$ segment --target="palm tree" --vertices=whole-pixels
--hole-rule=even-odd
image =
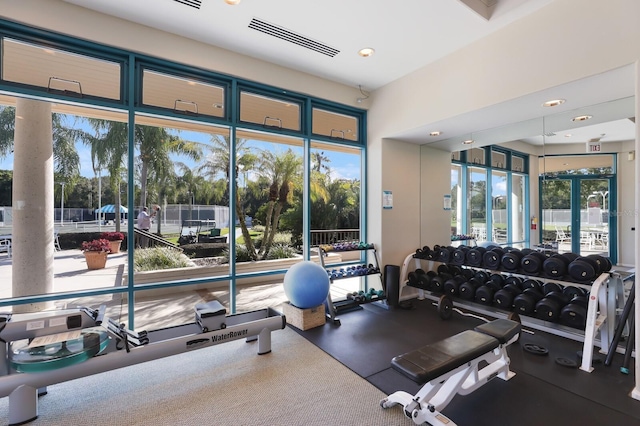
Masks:
[[[140,125],[136,125],[134,132],[134,143],[139,153],[138,162],[140,185],[140,206],[146,206],[149,180],[158,183],[171,178],[175,173],[175,166],[170,157],[170,153],[180,153],[194,160],[199,160],[201,153],[201,149],[198,143],[183,140],[163,128]],[[114,193],[120,194],[119,188],[121,172],[126,169],[124,162],[128,152],[128,123],[94,119],[87,119],[98,135],[89,140],[92,151],[92,157],[99,166],[106,166],[110,174],[110,184]],[[120,208],[119,196],[115,203],[118,212]],[[159,191],[160,186],[150,185]],[[160,196],[159,192],[156,197]]]
[[[261,256],[266,257],[273,243],[274,237],[278,230],[278,226],[281,212],[290,200],[290,198],[293,193],[294,179],[301,175],[302,162],[302,158],[290,148],[285,152],[277,155],[266,151],[262,161],[261,172],[270,178],[271,183],[269,189],[269,195],[263,243],[260,249]]]
[[[257,254],[246,223],[246,219],[243,207],[242,199],[238,191],[238,176],[239,166],[242,166],[243,170],[250,170],[257,162],[257,155],[253,153],[247,145],[247,140],[243,139],[237,139],[236,146],[236,178],[234,183],[235,201],[236,211],[242,235],[250,257],[253,260],[258,260]],[[231,179],[230,166],[230,155],[232,144],[231,137],[214,134],[211,139],[210,153],[205,163],[198,169],[213,180],[222,173],[227,185],[227,189]]]

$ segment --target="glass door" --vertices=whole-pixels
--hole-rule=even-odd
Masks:
[[[603,256],[610,257],[609,231],[610,220],[609,209],[610,202],[609,179],[584,179],[579,179],[580,215],[578,241],[578,251],[581,255],[598,254]]]
[[[572,252],[572,183],[571,179],[554,179],[546,178],[541,180],[541,204],[542,216],[541,225],[542,239],[543,243],[551,245],[553,249],[561,253]]]
[[[583,176],[572,177],[552,178],[546,177],[540,181],[541,193],[542,219],[542,241],[551,246],[560,253],[571,252],[585,256],[591,254],[597,254],[610,258],[614,265],[617,260],[617,254],[615,250],[615,241],[610,237],[615,237],[617,224],[614,215],[609,214],[610,205],[615,205],[615,192],[611,190],[615,179],[610,176],[597,177]]]

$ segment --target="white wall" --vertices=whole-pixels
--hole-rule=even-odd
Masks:
[[[640,0],[614,0],[603,2],[576,0],[557,0],[537,12],[489,36],[372,93],[368,120],[369,126],[370,168],[382,167],[383,172],[379,175],[370,174],[368,183],[372,191],[378,191],[387,185],[388,170],[391,166],[387,163],[395,153],[391,151],[382,156],[381,141],[403,131],[456,116],[633,63],[640,59]],[[380,199],[370,197],[369,235],[381,238],[376,243],[383,247],[391,245],[390,239],[399,239],[405,242],[395,254],[385,250],[383,263],[396,262],[423,245],[443,244],[442,241],[431,240],[431,232],[423,230],[425,237],[418,245],[412,244],[411,231],[387,232],[393,224],[376,214],[380,209]],[[404,212],[405,220],[411,224],[421,215],[420,208],[412,208]],[[427,187],[422,190],[422,198],[437,199],[442,197],[442,193]],[[537,191],[531,191],[532,208],[537,206]],[[448,220],[430,226],[448,229]],[[432,179],[449,180],[448,172]],[[404,172],[413,175],[416,171],[405,168]]]
[[[361,96],[359,89],[340,84],[219,48],[143,26],[121,19],[108,16],[58,0],[1,0],[0,5],[0,16],[6,19],[100,43],[210,70],[330,100],[352,106],[363,107],[368,103],[357,104],[356,99]]]

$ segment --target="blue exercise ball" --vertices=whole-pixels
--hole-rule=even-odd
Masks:
[[[319,265],[311,261],[303,261],[292,266],[285,274],[283,283],[285,293],[292,305],[302,309],[314,308],[322,304],[326,299],[329,292],[330,281],[326,270]]]

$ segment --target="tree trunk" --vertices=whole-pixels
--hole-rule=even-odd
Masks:
[[[266,258],[271,247],[276,233],[277,233],[278,229],[279,216],[285,204],[284,202],[279,201],[276,205],[274,210],[270,232],[267,236],[266,232],[263,241],[263,246],[264,250],[262,253],[262,259]]]
[[[242,208],[242,202],[236,191],[236,212],[238,216],[239,223],[245,244],[249,255],[252,260],[258,260],[258,257],[247,227],[246,224],[244,212]],[[229,244],[234,243],[230,241]]]

